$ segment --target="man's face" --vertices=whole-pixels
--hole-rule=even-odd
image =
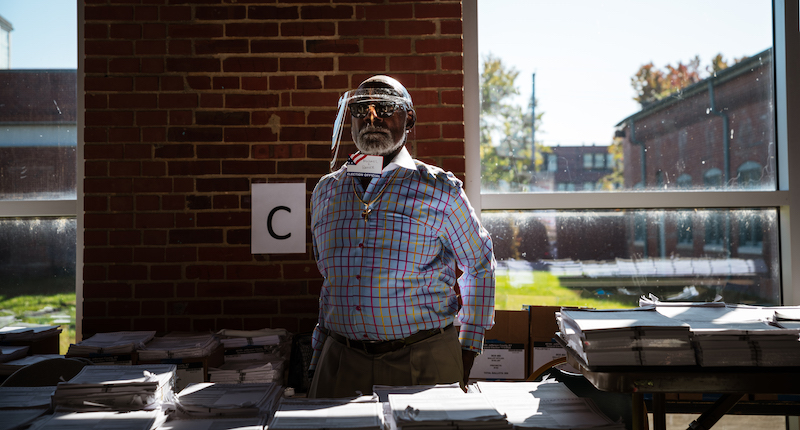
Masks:
[[[350,104],[352,121],[351,130],[352,136],[357,148],[364,154],[375,155],[384,155],[391,154],[402,146],[405,142],[407,126],[411,113],[393,102],[375,101],[364,101]]]

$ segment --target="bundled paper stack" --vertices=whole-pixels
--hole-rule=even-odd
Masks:
[[[636,365],[659,366],[692,365],[696,364],[689,325],[662,315],[655,311],[654,306],[625,310],[585,310],[563,309],[556,316],[562,337],[567,343],[581,358],[587,366],[613,366]]]
[[[0,387],[0,429],[21,429],[25,428],[36,419],[50,411],[51,405],[51,398],[55,387],[51,386],[43,387]]]
[[[209,381],[212,382],[229,384],[248,383],[273,383],[282,384],[283,365],[284,361],[280,358],[273,361],[264,363],[260,361],[255,362],[245,361],[235,361],[227,362],[218,368],[209,368]]]
[[[62,330],[59,326],[40,325],[28,324],[18,324],[20,325],[10,326],[0,328],[0,341],[34,341],[60,334]]]
[[[130,353],[144,348],[146,343],[153,339],[155,335],[155,331],[118,331],[120,332],[98,333],[76,344],[71,344],[66,355],[86,356],[92,354],[121,354]]]
[[[174,387],[176,375],[176,366],[172,364],[152,364],[150,365],[126,365],[86,366],[74,377],[66,382],[58,383],[53,398],[54,405],[84,411],[158,409],[164,404],[174,403]]]
[[[183,416],[198,418],[221,416],[230,417],[260,417],[267,419],[272,415],[283,392],[282,386],[275,384],[230,384],[201,383],[197,384],[191,384],[176,395],[176,406]]]
[[[174,332],[161,337],[157,337],[148,343],[138,353],[140,361],[156,361],[164,359],[191,358],[204,357],[210,355],[220,344],[219,340],[211,333],[203,334],[187,332]]]
[[[506,415],[499,412],[482,393],[463,393],[456,395],[435,396],[436,389],[414,394],[388,394],[388,403],[391,410],[391,415],[398,429],[484,429],[510,429],[514,427],[506,420]]]
[[[554,381],[532,382],[501,382],[479,381],[469,387],[471,391],[479,392],[486,396],[491,404],[501,413],[506,415],[509,422],[516,428],[530,428],[554,430],[559,429],[584,429],[625,430],[624,424],[615,422],[602,413],[590,399],[578,397],[562,383]]]
[[[656,309],[661,314],[689,325],[692,333],[697,355],[698,363],[703,366],[715,367],[734,366],[776,366],[795,365],[798,361],[789,361],[793,355],[797,357],[799,345],[800,329],[787,329],[773,323],[777,307],[770,307],[739,305],[728,305],[718,302],[711,304],[682,302],[678,303],[655,302]]]
[[[4,346],[0,345],[0,363],[5,363],[14,360],[22,358],[26,356],[30,346]]]
[[[267,428],[271,430],[291,429],[296,430],[339,429],[384,430],[383,406],[378,400],[378,396],[363,396],[352,399],[344,398],[318,399],[298,398],[282,398],[276,411]]]
[[[33,425],[31,430],[76,430],[99,429],[130,430],[155,430],[166,420],[167,416],[162,410],[141,410],[124,412],[116,411],[70,412],[59,411],[52,415],[44,417]]]
[[[765,341],[759,342],[759,347],[762,354],[761,361],[761,365],[766,366],[796,366],[800,361],[800,333],[792,339],[787,339],[780,341]],[[800,308],[796,307],[782,307],[774,311],[773,320],[774,324],[783,329],[787,330],[800,332]]]
[[[264,424],[263,419],[259,417],[241,418],[217,417],[212,418],[198,419],[173,419],[160,425],[157,430],[264,430]]]

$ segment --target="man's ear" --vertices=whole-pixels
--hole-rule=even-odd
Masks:
[[[414,127],[416,120],[416,112],[412,109],[407,111],[407,116],[406,125],[405,127],[407,131],[412,129]]]

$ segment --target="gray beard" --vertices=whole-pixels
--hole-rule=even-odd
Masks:
[[[388,129],[380,127],[366,126],[359,131],[358,135],[354,136],[354,142],[357,148],[361,153],[369,155],[383,155],[390,154],[395,151],[403,145],[405,141],[405,136],[398,142],[394,142]]]

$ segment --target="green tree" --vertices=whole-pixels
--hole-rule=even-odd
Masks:
[[[510,191],[524,191],[531,184],[533,173],[542,165],[543,161],[540,151],[536,151],[533,143],[531,130],[533,105],[529,104],[525,110],[512,100],[521,93],[515,83],[519,73],[515,68],[504,65],[500,59],[490,54],[483,58],[481,76],[481,117],[480,121],[481,139],[480,145],[482,165],[482,188],[486,190],[496,190],[504,188]],[[537,124],[541,119],[541,113],[537,117]]]

